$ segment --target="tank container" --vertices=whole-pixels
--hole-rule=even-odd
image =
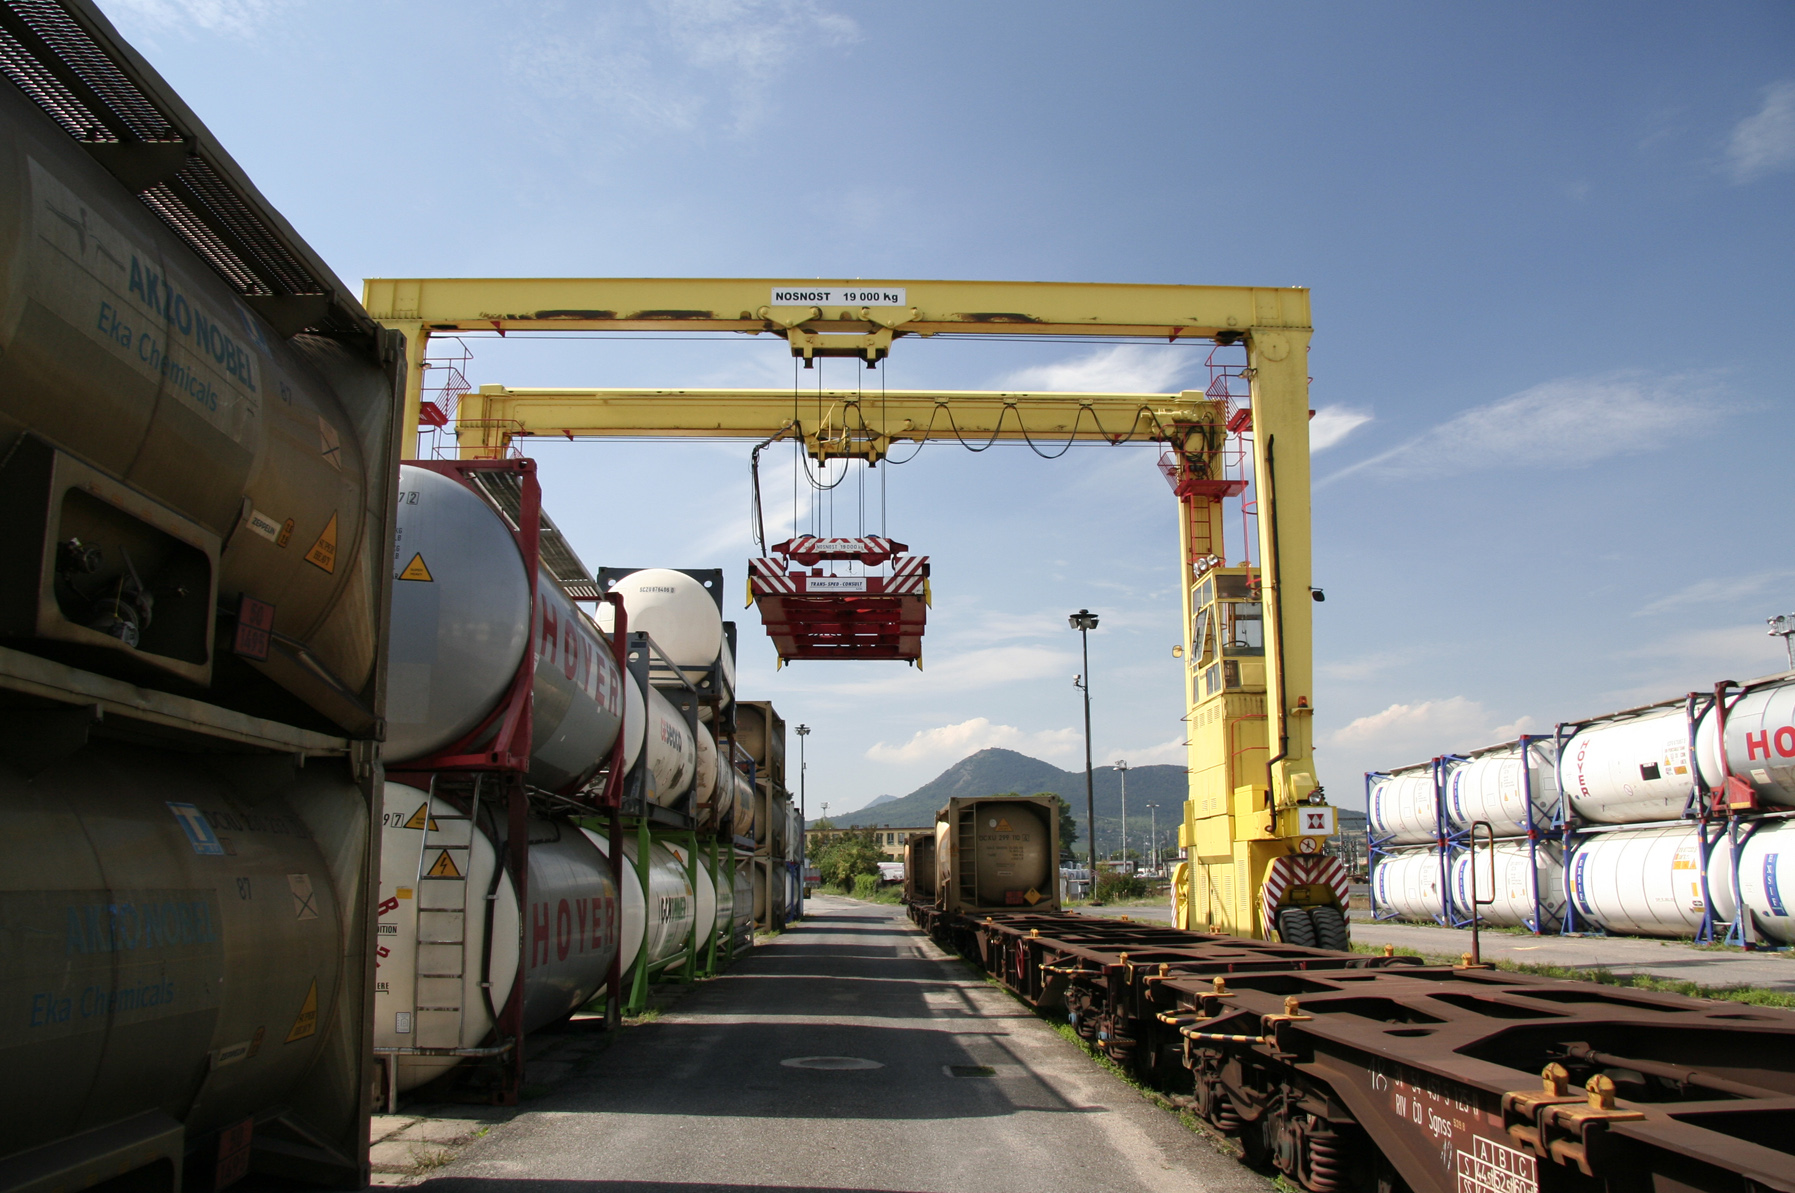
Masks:
[[[181,754],[97,741],[30,775],[0,762],[0,852],[0,942],[9,1024],[0,1041],[2,1156],[136,1115],[158,1112],[180,1120],[190,1140],[253,1115],[289,1114],[319,1133],[340,1126],[333,1117],[311,1117],[322,1077],[359,1085],[361,1001],[346,954],[361,917],[368,820],[361,792],[339,768],[320,758],[299,769],[287,757]]]
[[[1373,783],[1368,802],[1368,824],[1374,836],[1387,839],[1394,844],[1417,844],[1435,841],[1441,834],[1433,769],[1431,765],[1394,773]]]
[[[159,686],[171,676],[208,689],[207,700],[241,711],[290,720],[307,709],[349,733],[369,732],[387,517],[383,468],[391,434],[393,393],[389,374],[331,339],[304,334],[286,338],[253,310],[140,201],[17,88],[0,87],[0,441],[8,445],[0,472],[0,503],[8,512],[8,533],[0,543],[0,570],[12,578],[0,603],[0,636],[88,669]],[[271,605],[274,639],[266,659],[251,661],[215,638],[215,608],[235,609],[243,596]]]
[[[757,778],[770,780],[783,789],[786,777],[785,759],[786,739],[786,724],[768,701],[737,701],[737,743],[747,751],[756,764]]]
[[[692,728],[686,719],[658,689],[649,687],[645,699],[641,687],[632,679],[624,684],[625,698],[624,728],[626,770],[634,768],[647,743],[647,794],[650,802],[665,806],[674,804],[692,784],[697,770],[697,746]]]
[[[1540,931],[1555,931],[1561,926],[1563,901],[1563,871],[1562,846],[1552,841],[1534,842],[1531,852],[1527,841],[1499,840],[1492,849],[1480,840],[1475,849],[1456,852],[1451,861],[1451,892],[1456,914],[1464,919],[1472,916],[1473,869],[1475,865],[1475,896],[1486,899],[1494,895],[1494,900],[1475,909],[1484,922],[1501,926],[1536,927]],[[1540,924],[1533,925],[1537,892]]]
[[[1478,820],[1489,823],[1497,837],[1524,835],[1530,830],[1549,830],[1554,823],[1559,803],[1555,749],[1551,740],[1529,740],[1524,764],[1519,743],[1473,756],[1451,770],[1444,789],[1448,822],[1455,830],[1465,830]]]
[[[544,571],[538,572],[538,612],[532,624],[528,575],[514,539],[502,517],[476,492],[448,477],[414,465],[401,468],[389,655],[387,760],[400,765],[448,748],[478,728],[505,699],[527,648],[535,652],[530,782],[556,791],[582,786],[608,758],[624,715],[624,686],[611,646]],[[496,729],[487,729],[469,751],[490,740]]]
[[[1725,713],[1726,765],[1734,775],[1749,782],[1764,803],[1781,806],[1795,806],[1795,678],[1754,686],[1742,693]],[[1714,790],[1723,784],[1725,772],[1716,739],[1716,719],[1710,711],[1698,725],[1697,754],[1702,778]]]
[[[1704,905],[1700,874],[1701,852],[1695,826],[1673,826],[1601,832],[1580,837],[1566,866],[1564,883],[1567,902],[1580,921],[1594,924],[1611,933],[1651,936],[1690,936],[1702,925]]]
[[[935,837],[926,833],[912,833],[907,840],[905,848],[905,897],[909,902],[926,904],[934,902],[936,893]]]
[[[1058,806],[1053,797],[1029,796],[1008,798],[955,798],[937,815],[936,836],[937,887],[942,905],[948,910],[969,912],[1005,908],[1057,909],[1059,905],[1058,863]]]
[[[1777,820],[1742,826],[1743,845],[1739,847],[1735,896],[1734,847],[1725,835],[1710,848],[1708,882],[1717,921],[1731,922],[1736,918],[1741,900],[1750,915],[1757,934],[1781,945],[1795,945],[1795,843],[1795,821]]]
[[[1393,852],[1379,857],[1370,877],[1373,897],[1379,912],[1393,912],[1397,918],[1421,922],[1439,922],[1445,919],[1445,907],[1442,889],[1442,867],[1439,853],[1436,849],[1423,848]]]
[[[1603,824],[1636,823],[1679,819],[1689,801],[1694,783],[1689,754],[1689,729],[1684,707],[1679,703],[1585,726],[1563,742],[1559,760],[1559,780],[1571,810],[1585,822]]]
[[[629,632],[647,632],[669,662],[680,668],[703,668],[718,662],[724,642],[720,605],[703,582],[684,572],[668,569],[647,569],[627,574],[613,583],[610,591],[622,595]],[[604,632],[611,632],[611,605],[601,604],[597,613]],[[687,672],[687,678],[697,680],[699,672]]]

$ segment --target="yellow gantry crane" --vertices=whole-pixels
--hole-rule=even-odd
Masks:
[[[905,336],[1042,336],[1240,343],[1246,350],[1260,565],[1230,564],[1221,557],[1223,500],[1241,490],[1223,471],[1230,411],[1200,391],[1176,394],[902,391],[889,392],[677,389],[520,389],[486,385],[461,397],[454,432],[463,457],[501,456],[523,436],[800,439],[812,458],[880,461],[894,444],[937,440],[1164,442],[1179,503],[1189,788],[1179,840],[1189,858],[1176,877],[1180,926],[1258,937],[1294,927],[1284,918],[1292,908],[1344,908],[1346,875],[1320,848],[1337,826],[1314,778],[1312,755],[1311,541],[1307,359],[1311,328],[1308,290],[1298,288],[935,281],[767,279],[371,279],[364,283],[364,305],[377,320],[407,335],[409,365],[406,417],[415,457],[428,339],[468,332],[729,332],[780,337],[807,366],[818,357],[857,358],[875,366]]]

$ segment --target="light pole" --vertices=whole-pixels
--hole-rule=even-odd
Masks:
[[[808,869],[806,784],[807,764],[805,754],[805,741],[811,730],[806,724],[798,724],[795,730],[799,738],[800,751],[800,868],[799,883],[801,894],[806,889],[804,872]]]
[[[1098,627],[1099,617],[1086,609],[1082,609],[1068,617],[1069,626],[1081,633],[1081,648],[1084,670],[1074,681],[1083,694],[1086,762],[1088,849],[1091,889],[1095,894],[1097,874],[1096,833],[1095,829],[1090,720],[1090,697],[1088,677],[1088,631]]]
[[[1158,842],[1156,824],[1157,803],[1149,803],[1147,806],[1150,812],[1151,820],[1151,868],[1156,874],[1159,870],[1158,851]]]
[[[1121,858],[1123,865],[1127,864],[1127,849],[1126,845],[1127,837],[1126,812],[1126,777],[1128,766],[1126,760],[1118,759],[1113,768],[1119,772],[1121,785]]]
[[[1769,626],[1768,634],[1783,637],[1789,658],[1791,670],[1795,670],[1795,613],[1780,615],[1766,619]]]

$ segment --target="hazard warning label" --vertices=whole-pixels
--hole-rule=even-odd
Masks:
[[[426,873],[426,877],[439,878],[460,878],[464,876],[448,850],[444,849]]]
[[[416,810],[403,824],[403,828],[416,830],[426,828],[426,804],[420,804]],[[433,831],[439,831],[437,821],[432,817],[428,817],[428,830]]]
[[[296,918],[303,920],[314,920],[318,918],[315,901],[316,895],[309,874],[288,874],[287,881],[295,903]]]
[[[433,577],[422,557],[421,553],[417,553],[400,573],[397,578],[403,581],[433,582]]]
[[[306,561],[313,564],[328,573],[334,573],[337,552],[338,530],[338,516],[334,511],[324,530],[305,556]]]
[[[316,1031],[318,1010],[318,993],[317,980],[313,979],[298,1015],[284,1041],[289,1043],[314,1035]]]

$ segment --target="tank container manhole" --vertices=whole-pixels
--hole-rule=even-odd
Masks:
[[[843,1056],[810,1056],[784,1059],[780,1062],[782,1066],[796,1068],[833,1071],[866,1070],[882,1068],[884,1064],[869,1059]]]

